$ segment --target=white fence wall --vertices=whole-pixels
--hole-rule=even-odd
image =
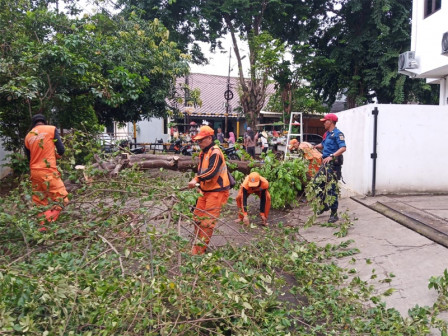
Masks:
[[[163,139],[164,141],[168,141],[170,135],[163,133],[164,129],[164,120],[161,118],[151,118],[151,119],[138,122],[137,125],[137,143],[154,143],[156,139]],[[133,138],[133,126],[134,125],[130,124],[130,133]]]
[[[344,155],[343,177],[349,188],[361,194],[371,194],[372,190],[373,164],[371,157],[373,150],[373,139],[374,117],[372,113],[374,107],[378,108],[377,158],[376,175],[376,194],[448,192],[448,151],[444,140],[448,122],[448,106],[408,105],[389,105],[373,104],[345,111],[338,113],[339,121],[337,126],[346,135],[347,151]]]
[[[4,150],[2,141],[0,139],[0,179],[7,175],[10,171],[10,169],[9,167],[5,167],[2,165],[6,163],[5,158],[5,156],[9,153]]]
[[[336,126],[344,133],[347,146],[347,150],[344,154],[344,163],[342,169],[343,178],[349,188],[361,194],[366,194],[370,191],[371,179],[371,164],[370,153],[372,152],[373,140],[373,118],[371,114],[372,106],[364,106],[359,108],[348,110],[338,113],[339,121]]]

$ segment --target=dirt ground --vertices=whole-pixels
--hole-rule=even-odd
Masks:
[[[235,221],[238,217],[238,209],[236,205],[236,197],[239,190],[231,190],[230,196],[228,202],[223,208],[219,219],[217,223],[209,246],[209,250],[213,250],[227,244],[235,246],[251,243],[263,235],[266,229],[263,225],[259,213],[259,209],[260,201],[257,195],[250,195],[248,199],[248,211],[251,224],[249,227]],[[280,223],[286,226],[302,226],[306,220],[309,212],[308,208],[304,202],[299,202],[299,205],[293,208],[277,209],[271,209],[268,219],[269,226],[272,228],[277,227]],[[189,173],[182,173],[174,171],[152,169],[146,172],[153,178],[160,178],[166,180],[174,179],[178,183],[186,184],[193,175]],[[181,236],[187,239],[193,239],[194,235],[194,228],[191,222],[184,220],[179,224],[179,232]],[[165,224],[166,218],[161,217],[147,223],[160,230]],[[157,210],[148,203],[146,206],[153,212]]]
[[[254,195],[250,195],[248,199],[248,211],[251,224],[250,228],[240,223],[236,223],[238,209],[235,201],[238,191],[232,189],[229,201],[224,207],[219,220],[216,226],[210,245],[211,249],[220,247],[228,243],[234,245],[245,244],[257,239],[266,229],[263,225],[259,213],[259,198]],[[271,209],[268,219],[268,223],[271,228],[276,227],[281,223],[286,226],[302,226],[306,220],[306,214],[308,210],[305,203],[300,202],[298,207],[287,209]]]

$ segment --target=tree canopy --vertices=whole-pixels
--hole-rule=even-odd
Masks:
[[[175,78],[188,73],[187,59],[197,62],[205,62],[196,41],[210,42],[212,49],[219,48],[219,39],[230,33],[239,70],[239,91],[241,104],[249,124],[254,125],[266,98],[266,87],[272,78],[276,79],[282,92],[284,109],[292,107],[293,92],[302,78],[308,79],[312,90],[304,94],[308,97],[314,91],[318,101],[323,100],[331,105],[339,94],[345,94],[349,108],[376,100],[380,103],[404,103],[408,102],[435,103],[435,87],[398,74],[396,67],[398,55],[409,48],[410,36],[410,2],[403,0],[346,0],[342,1],[306,0],[299,2],[292,0],[121,0],[117,4],[123,10],[116,16],[104,11],[90,16],[76,17],[78,0],[64,0],[64,11],[60,11],[55,0],[0,0],[0,135],[5,141],[7,149],[19,148],[28,126],[31,115],[40,112],[62,127],[73,127],[83,122],[86,127],[109,121],[136,121],[153,116],[165,116],[167,111],[167,97],[172,96]],[[286,50],[293,50],[295,67],[293,82],[286,82],[279,74]],[[248,56],[250,63],[249,74],[243,74],[241,58]],[[240,49],[238,37],[249,44],[247,55]]]
[[[285,50],[285,42],[294,43],[301,40],[309,30],[316,29],[322,16],[328,8],[332,8],[332,2],[321,0],[307,0],[299,2],[292,0],[203,0],[173,1],[153,0],[142,1],[132,0],[123,0],[119,3],[124,5],[127,11],[131,11],[137,8],[145,10],[145,18],[150,19],[157,17],[172,31],[178,42],[183,44],[184,51],[193,40],[210,42],[212,49],[219,47],[219,39],[229,32],[233,42],[233,47],[238,64],[239,71],[240,99],[243,110],[249,123],[253,125],[265,101],[268,81],[274,70],[277,63],[281,60]],[[249,53],[250,68],[247,80],[242,70],[241,58],[244,56],[237,41],[237,36],[249,44]],[[197,46],[190,45],[190,50],[197,51]]]
[[[377,0],[373,1],[361,0],[346,0],[341,2],[341,8],[327,13],[327,24],[321,26],[309,39],[309,44],[302,45],[295,47],[296,59],[302,65],[307,78],[320,95],[331,105],[340,94],[344,94],[347,99],[347,107],[350,108],[372,102],[374,98],[380,103],[403,103],[415,101],[423,103],[434,103],[435,92],[436,88],[426,84],[421,80],[413,80],[397,73],[397,62],[399,54],[409,49],[411,28],[411,12],[412,2],[404,0]]]
[[[43,113],[53,122],[62,127],[73,127],[83,122],[86,127],[111,120],[122,121],[136,121],[152,116],[165,116],[167,109],[166,99],[177,77],[188,72],[187,57],[178,50],[175,43],[169,41],[169,32],[158,20],[148,21],[140,19],[138,11],[112,16],[105,12],[79,18],[51,9],[46,2],[16,0],[14,4],[1,0],[0,5],[1,58],[0,63],[0,136],[5,140],[6,148],[12,150],[19,147],[28,127],[32,113]],[[69,4],[76,5],[75,0]]]
[[[173,32],[173,36],[183,49],[194,54],[198,63],[202,59],[193,41],[210,42],[212,51],[219,46],[219,38],[230,32],[239,69],[240,99],[243,110],[250,124],[254,123],[265,101],[267,82],[274,77],[281,92],[285,113],[293,106],[291,98],[305,93],[292,93],[298,86],[294,83],[306,79],[310,84],[307,96],[314,92],[316,102],[324,101],[331,106],[338,96],[346,95],[348,108],[371,102],[375,99],[380,103],[404,103],[408,102],[435,103],[436,87],[425,84],[423,80],[412,80],[397,73],[397,63],[398,55],[409,48],[411,25],[411,3],[403,0],[398,1],[384,0],[379,1],[356,0],[332,1],[310,0],[299,2],[291,0],[265,0],[261,1],[241,0],[200,0],[176,1],[148,0],[143,2],[134,0],[121,0],[127,12],[138,8],[144,10],[146,19],[158,18]],[[292,50],[294,57],[295,74],[289,83],[282,83],[277,69],[282,68],[283,55],[288,50]],[[248,42],[249,50],[250,69],[248,75],[242,72],[241,59],[243,55],[236,37]]]

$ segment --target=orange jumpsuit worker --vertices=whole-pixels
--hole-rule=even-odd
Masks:
[[[201,149],[197,174],[188,184],[188,188],[194,188],[198,182],[201,195],[198,199],[194,213],[194,218],[197,224],[195,227],[195,236],[203,242],[193,245],[192,252],[193,255],[200,254],[204,254],[207,248],[222,207],[228,201],[230,186],[225,158],[219,147],[215,145],[213,141],[214,131],[210,126],[202,126],[197,135],[193,138],[198,144]]]
[[[309,165],[307,174],[310,176],[314,176],[319,169],[322,162],[322,154],[317,150],[313,148],[313,145],[307,142],[300,142],[296,139],[291,139],[289,145],[289,149],[292,154],[298,154],[301,150],[303,153],[303,157],[309,161]]]
[[[41,114],[37,114],[32,117],[32,128],[25,138],[25,152],[30,162],[30,171],[33,194],[32,199],[35,204],[39,206],[47,206],[50,200],[54,202],[68,204],[67,192],[56,164],[56,158],[61,156],[64,153],[65,149],[58,132],[55,126],[47,125],[45,117]],[[58,218],[59,214],[62,209],[60,205],[54,205],[51,209],[39,214],[38,216],[44,216],[47,221],[54,221]],[[45,221],[40,221],[42,226],[38,231],[45,231]]]
[[[264,226],[268,226],[267,219],[270,209],[271,203],[271,199],[270,194],[268,190],[269,186],[269,182],[265,178],[261,176],[256,172],[251,172],[245,179],[241,185],[239,192],[236,199],[237,205],[239,209],[239,218],[237,222],[243,221],[244,225],[250,225],[247,210],[247,199],[250,194],[255,194],[259,196],[260,200],[260,213],[262,220]]]

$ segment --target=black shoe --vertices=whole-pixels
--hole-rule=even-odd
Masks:
[[[325,207],[317,212],[317,215],[320,215],[329,210],[329,209],[326,205]]]
[[[331,214],[329,219],[328,222],[329,223],[334,223],[338,221],[339,219],[337,215],[337,213],[335,214]]]

